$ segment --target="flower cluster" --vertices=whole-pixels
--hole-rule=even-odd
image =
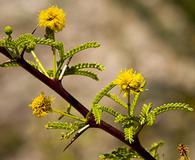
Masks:
[[[66,18],[64,11],[56,6],[52,6],[50,7],[46,10],[42,10],[39,15],[39,26],[42,27],[47,27],[56,32],[58,32],[62,30],[65,26]]]
[[[52,111],[51,105],[52,101],[52,98],[50,97],[46,97],[44,93],[41,93],[40,95],[35,98],[34,99],[30,105],[28,106],[30,106],[32,110],[32,114],[36,116],[37,117],[45,117],[48,113]]]
[[[140,73],[136,73],[133,69],[128,69],[130,70],[121,71],[117,78],[117,79],[114,80],[113,83],[119,86],[121,90],[122,93],[123,91],[125,96],[131,92],[129,91],[133,91],[130,93],[134,93],[143,91],[143,86],[144,88],[145,82],[144,78]]]

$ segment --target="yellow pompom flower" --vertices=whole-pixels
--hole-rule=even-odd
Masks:
[[[47,27],[56,32],[58,32],[62,30],[65,26],[66,21],[66,17],[64,11],[56,6],[52,6],[50,7],[46,10],[42,10],[39,15],[39,26],[42,27]]]
[[[113,83],[119,86],[121,90],[122,93],[123,91],[125,96],[132,91],[132,93],[139,92],[143,91],[143,86],[144,88],[145,82],[144,78],[140,73],[136,73],[133,69],[128,69],[130,70],[121,71],[116,80],[113,81]]]
[[[45,117],[48,113],[52,111],[51,105],[52,101],[52,98],[50,97],[46,97],[44,93],[41,93],[40,95],[35,98],[34,99],[30,105],[28,106],[30,106],[32,110],[32,114],[36,116],[37,117]]]

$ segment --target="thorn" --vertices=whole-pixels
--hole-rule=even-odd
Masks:
[[[34,30],[33,30],[31,34],[34,34],[36,30],[38,27],[38,25],[37,25]]]
[[[64,148],[63,152],[66,151],[73,142],[80,137],[80,135],[86,131],[90,126],[88,123],[87,125],[86,125],[79,130],[78,131],[75,135],[71,140],[69,144],[68,142],[68,145]]]
[[[63,68],[59,77],[59,80],[62,80],[64,73],[65,72],[68,65],[65,65]]]

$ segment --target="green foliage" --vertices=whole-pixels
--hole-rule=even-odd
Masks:
[[[71,57],[77,53],[83,50],[85,50],[89,48],[96,48],[100,46],[101,45],[96,42],[88,42],[84,44],[82,44],[80,45],[72,49],[71,49],[65,53],[64,54],[61,61],[63,61]]]
[[[121,114],[119,113],[112,108],[113,107],[109,107],[102,105],[98,105],[100,104],[97,105],[99,109],[103,112],[106,112],[114,116],[115,117],[116,117]]]
[[[119,116],[121,114],[119,113],[112,108],[113,107],[108,107],[104,105],[96,104],[92,109],[92,113],[93,113],[96,120],[97,124],[99,124],[101,119],[102,113],[102,112],[106,112],[115,117]]]
[[[20,66],[17,62],[16,60],[12,60],[5,62],[1,64],[0,63],[0,67],[6,67],[4,68],[12,67],[16,67]],[[28,63],[35,68],[38,68],[36,64],[35,63],[31,61],[27,61],[27,63]]]
[[[59,54],[59,61],[56,63],[58,64],[57,73],[54,73],[56,75],[53,75],[53,71],[54,70],[50,70],[46,71],[50,77],[56,76],[59,77],[62,71],[61,67],[66,59],[71,57],[75,54],[83,50],[90,48],[96,48],[100,46],[97,42],[89,42],[78,46],[70,50],[65,53],[64,50],[64,44],[61,42],[51,39],[36,37],[32,34],[22,34],[15,40],[9,37],[10,38],[4,38],[4,39],[0,41],[0,45],[1,47],[5,47],[8,51],[13,59],[14,60],[10,62],[6,62],[2,64],[1,63],[1,67],[10,67],[10,66],[14,67],[18,66],[16,61],[15,60],[16,57],[20,57],[23,53],[24,51],[29,52],[33,51],[35,49],[36,45],[44,45],[49,46],[53,49],[57,49],[57,50]],[[81,63],[67,68],[63,74],[63,76],[72,75],[76,75],[85,76],[91,78],[95,80],[99,80],[97,76],[94,72],[86,70],[82,70],[87,68],[90,69],[96,69],[102,71],[106,68],[102,65],[97,63]],[[37,69],[38,69],[35,64],[31,63],[28,64],[30,64]]]
[[[93,105],[92,110],[92,112],[94,116],[96,123],[96,124],[100,124],[102,115],[102,111],[103,110],[99,109],[99,105],[98,104],[94,104],[96,105]]]
[[[141,92],[135,94],[131,97],[133,100],[130,106],[118,97],[117,95],[110,93],[111,91],[115,86],[111,81],[111,83],[104,87],[95,97],[92,103],[92,112],[95,118],[96,124],[100,124],[103,112],[109,113],[111,115],[115,117],[114,122],[120,124],[123,130],[125,140],[129,141],[130,145],[133,141],[134,143],[134,138],[137,137],[140,132],[145,125],[151,126],[153,125],[155,121],[157,116],[160,114],[170,110],[179,110],[190,111],[194,110],[187,104],[183,103],[170,103],[157,107],[152,110],[152,103],[147,104],[143,104],[141,110],[140,114],[136,114],[135,110],[137,106],[138,102]],[[130,114],[122,114],[116,111],[111,107],[108,107],[99,103],[102,99],[104,96],[108,97],[128,111],[129,111],[130,108]],[[123,156],[117,156],[118,152],[119,151],[114,151],[111,153],[100,156],[100,159],[110,160],[109,159],[115,160],[121,159],[119,158],[126,160]],[[159,160],[158,148],[163,144],[160,142],[158,143],[154,143],[150,149],[150,153],[158,160]],[[129,158],[130,159],[133,157]]]
[[[101,90],[95,97],[92,103],[92,106],[94,106],[94,105],[99,103],[99,102],[103,97],[107,95],[107,94],[112,88],[116,86],[116,84],[115,86],[112,82],[110,83]]]
[[[96,76],[98,75],[90,71],[84,70],[82,70],[71,68],[69,69],[68,69],[64,72],[64,76],[72,75],[76,75],[85,76],[91,78],[95,80],[99,80],[100,79]]]
[[[23,34],[21,35],[17,38],[15,42],[16,42],[16,46],[20,54],[22,53],[24,49],[28,52],[30,52],[30,51],[35,49],[36,44],[35,37],[31,34]]]
[[[152,144],[150,150],[149,148],[149,152],[150,152],[152,156],[158,160],[160,160],[159,154],[158,153],[158,149],[165,143],[161,141],[159,142],[157,142]]]
[[[15,60],[11,60],[6,62],[5,62],[1,64],[0,63],[0,67],[15,67],[19,66],[17,62]]]
[[[134,141],[133,137],[135,133],[134,128],[133,126],[132,126],[128,128],[124,128],[125,140],[128,140],[130,144],[131,143]]]
[[[45,126],[46,129],[62,129],[67,131],[65,134],[64,132],[62,138],[69,139],[67,138],[71,138],[69,137],[80,129],[85,125],[85,123],[77,122],[72,123],[62,122],[48,122]]]
[[[58,41],[54,41],[53,39],[48,39],[44,38],[36,37],[33,35],[29,33],[30,34],[23,34],[21,35],[15,40],[16,44],[15,44],[18,49],[20,53],[25,49],[28,52],[35,49],[35,47],[37,44],[41,45],[45,45],[50,46],[58,50],[58,51],[61,57],[64,53],[64,48],[63,43]]]
[[[63,42],[57,41],[54,39],[54,31],[53,34],[53,38],[45,38],[37,37],[32,34],[21,34],[17,39],[12,39],[11,35],[12,33],[12,28],[9,27],[5,28],[6,38],[0,40],[0,47],[4,47],[8,51],[10,60],[1,64],[0,63],[0,67],[16,67],[22,65],[22,63],[19,64],[19,60],[23,59],[24,52],[30,52],[34,58],[36,63],[26,60],[26,62],[36,69],[40,70],[44,74],[48,77],[56,79],[57,77],[61,83],[62,77],[70,75],[76,75],[85,76],[93,79],[98,81],[98,76],[90,69],[96,69],[102,72],[105,68],[104,66],[98,63],[81,63],[70,66],[69,64],[73,56],[81,51],[91,48],[96,48],[101,45],[96,42],[89,42],[78,46],[65,52]],[[113,116],[114,116],[114,122],[120,124],[124,134],[123,138],[131,144],[138,135],[142,129],[145,125],[152,126],[154,123],[158,115],[167,111],[172,110],[176,110],[193,111],[193,108],[189,107],[189,105],[184,103],[172,103],[164,104],[155,108],[152,111],[152,104],[143,104],[140,113],[135,112],[141,92],[137,92],[136,88],[132,88],[129,84],[130,82],[126,83],[129,79],[128,75],[125,75],[122,79],[124,78],[124,82],[118,83],[122,89],[127,88],[129,92],[127,103],[122,100],[121,98],[114,94],[110,93],[112,89],[117,85],[111,82],[107,85],[97,94],[92,102],[91,106],[92,108],[88,115],[92,112],[97,125],[101,123],[101,121],[103,112],[105,112]],[[71,105],[69,105],[67,112],[57,111],[52,108],[53,113],[60,114],[59,121],[64,115],[75,120],[73,123],[63,122],[49,122],[44,126],[48,129],[61,129],[67,131],[63,134],[63,138],[70,138],[74,133],[75,135],[71,141],[68,146],[74,142],[82,133],[90,127],[90,119],[84,118],[80,118],[70,113]],[[33,52],[37,45],[44,45],[50,47],[53,52],[53,70],[46,70],[42,65],[35,53]],[[100,160],[124,160],[136,158],[140,158],[138,154],[134,151],[127,148],[121,147],[112,152],[100,156]],[[125,115],[116,111],[112,107],[100,104],[98,103],[106,96],[124,108],[127,112]],[[158,148],[164,143],[160,142],[158,143],[154,143],[149,150],[150,153],[158,160],[159,160]],[[131,74],[130,81],[135,81],[135,85],[139,81],[140,77],[142,78],[141,74],[139,74],[133,78],[136,78],[131,80],[132,76]],[[144,90],[145,80],[142,88],[140,88]],[[58,54],[58,57],[56,57],[56,50]],[[93,119],[93,116],[89,117]],[[67,63],[64,62],[67,60]],[[61,67],[64,65],[64,68]],[[132,101],[130,105],[131,99]]]
[[[161,106],[157,107],[150,112],[156,116],[164,112],[171,110],[180,110],[189,111],[193,111],[193,108],[189,107],[189,104],[183,103],[167,103],[169,104],[165,104]]]
[[[120,147],[116,149],[110,153],[107,153],[99,156],[99,159],[102,160],[130,160],[136,158],[140,158],[140,156],[135,151],[125,147]]]
[[[140,116],[140,123],[141,125],[146,124],[150,126],[153,125],[156,119],[156,118],[158,115],[167,111],[174,110],[180,110],[189,111],[193,111],[193,108],[189,107],[189,104],[181,103],[171,103],[165,104],[161,106],[154,108],[156,109],[150,110],[152,109],[152,105],[151,103],[147,105],[145,104],[143,105],[142,110]]]
[[[150,112],[152,108],[152,103],[147,104],[149,105],[145,104],[144,103],[140,114],[140,123],[141,125],[146,124],[150,126],[154,123],[155,119],[155,115],[150,113]]]
[[[125,108],[126,109],[128,109],[128,105],[116,95],[114,94],[109,93],[105,95],[110,98],[121,106]]]
[[[92,113],[94,114],[95,120],[97,124],[100,124],[102,114],[102,110],[100,109],[98,104],[103,97],[107,95],[107,93],[115,86],[112,82],[110,83],[99,92],[95,97],[92,103]]]
[[[9,53],[10,55],[13,59],[19,56],[19,53],[16,47],[15,41],[9,38],[5,38],[1,40],[0,41],[0,47],[4,47]]]
[[[130,115],[133,116],[135,108],[136,108],[138,102],[141,92],[137,92],[139,93],[136,93],[130,107]]]
[[[60,129],[73,130],[71,129],[77,130],[82,127],[84,123],[77,122],[73,123],[61,122],[48,122],[45,126],[45,128],[50,129]]]
[[[72,56],[81,51],[89,48],[96,48],[100,46],[101,45],[96,42],[87,42],[89,43],[82,44],[74,48],[69,50],[61,55],[61,57],[58,63],[58,67],[57,74],[59,74],[60,70],[63,65],[65,60],[72,57]]]
[[[99,80],[99,79],[96,73],[93,72],[88,70],[83,70],[87,68],[92,69],[96,69],[102,71],[103,71],[105,67],[103,65],[96,63],[80,63],[73,66],[69,67],[66,68],[66,69],[63,75],[63,76],[72,75],[76,75],[85,76],[91,78],[95,80]],[[51,76],[53,74],[51,70],[50,72]],[[61,69],[58,73],[58,77],[59,75],[59,74],[61,71]]]
[[[116,115],[114,122],[117,123],[122,123],[126,120],[126,116],[125,116],[121,114],[120,113],[117,117]]]
[[[79,69],[77,70],[82,69],[89,68],[96,69],[102,71],[106,68],[102,65],[97,63],[80,63],[78,64],[77,64],[73,66],[72,66],[68,69],[72,70],[70,69]]]

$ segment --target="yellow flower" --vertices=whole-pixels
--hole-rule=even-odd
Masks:
[[[47,27],[56,32],[58,32],[62,30],[65,26],[66,18],[64,11],[56,6],[52,6],[50,7],[46,10],[42,10],[39,15],[39,26],[42,27]]]
[[[130,70],[121,71],[116,80],[113,81],[113,83],[119,86],[122,92],[124,92],[124,95],[126,95],[132,91],[132,93],[139,92],[143,91],[143,86],[144,88],[145,82],[144,78],[140,73],[136,73],[133,69],[128,69]]]
[[[52,111],[51,105],[52,101],[52,98],[50,97],[46,97],[44,93],[41,93],[40,95],[35,98],[34,99],[30,105],[28,106],[30,106],[32,110],[32,114],[36,116],[37,117],[45,117],[48,113]]]

